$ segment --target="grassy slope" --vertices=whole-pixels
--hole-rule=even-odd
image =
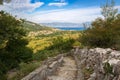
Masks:
[[[35,31],[48,30],[52,30],[53,28],[45,26],[35,23],[27,21],[25,21],[24,24],[21,24],[29,31]]]
[[[31,39],[28,45],[28,47],[32,48],[34,53],[38,52],[39,51],[43,50],[47,47],[51,46],[53,43],[52,43],[54,39],[61,36],[61,38],[62,36],[64,40],[69,39],[70,38],[75,39],[79,38],[80,33],[79,32],[71,31],[73,32],[67,31],[59,31],[55,32],[51,33],[53,34],[43,35],[42,35],[35,37]]]

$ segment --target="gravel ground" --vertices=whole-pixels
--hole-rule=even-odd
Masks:
[[[63,66],[57,69],[59,70],[55,73],[57,74],[49,77],[48,76],[48,80],[75,80],[76,74],[76,65],[74,60],[70,57],[65,57],[64,60]]]

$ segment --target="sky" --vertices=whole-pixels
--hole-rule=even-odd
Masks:
[[[105,4],[106,0],[13,0],[9,3],[5,3],[5,1],[3,5],[0,5],[0,10],[4,10],[12,14],[13,15],[17,15],[17,17],[25,19],[33,22],[40,23],[47,23],[60,22],[75,23],[79,23],[90,22],[94,20],[98,17],[102,17],[101,13],[100,10],[101,12],[100,6],[104,4]],[[116,5],[115,7],[119,9],[119,13],[120,11],[120,0],[115,0]]]

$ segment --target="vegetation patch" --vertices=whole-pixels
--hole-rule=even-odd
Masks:
[[[116,13],[118,12],[118,9],[114,8],[114,3],[112,0],[111,3],[107,4],[109,3],[107,3],[101,7],[102,11],[101,12],[104,17],[105,18],[98,18],[94,21],[92,22],[91,27],[90,27],[84,31],[82,36],[81,39],[80,38],[82,44],[88,47],[98,47],[107,48],[120,49],[120,14]]]

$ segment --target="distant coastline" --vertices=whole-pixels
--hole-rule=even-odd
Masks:
[[[40,24],[51,27],[56,28],[60,30],[66,30],[64,31],[69,30],[77,31],[81,30],[79,31],[84,30],[83,24],[79,23],[74,23],[60,22],[54,22],[52,23],[40,23]]]
[[[68,30],[77,31],[81,31],[86,29],[83,27],[54,27],[61,30]]]

